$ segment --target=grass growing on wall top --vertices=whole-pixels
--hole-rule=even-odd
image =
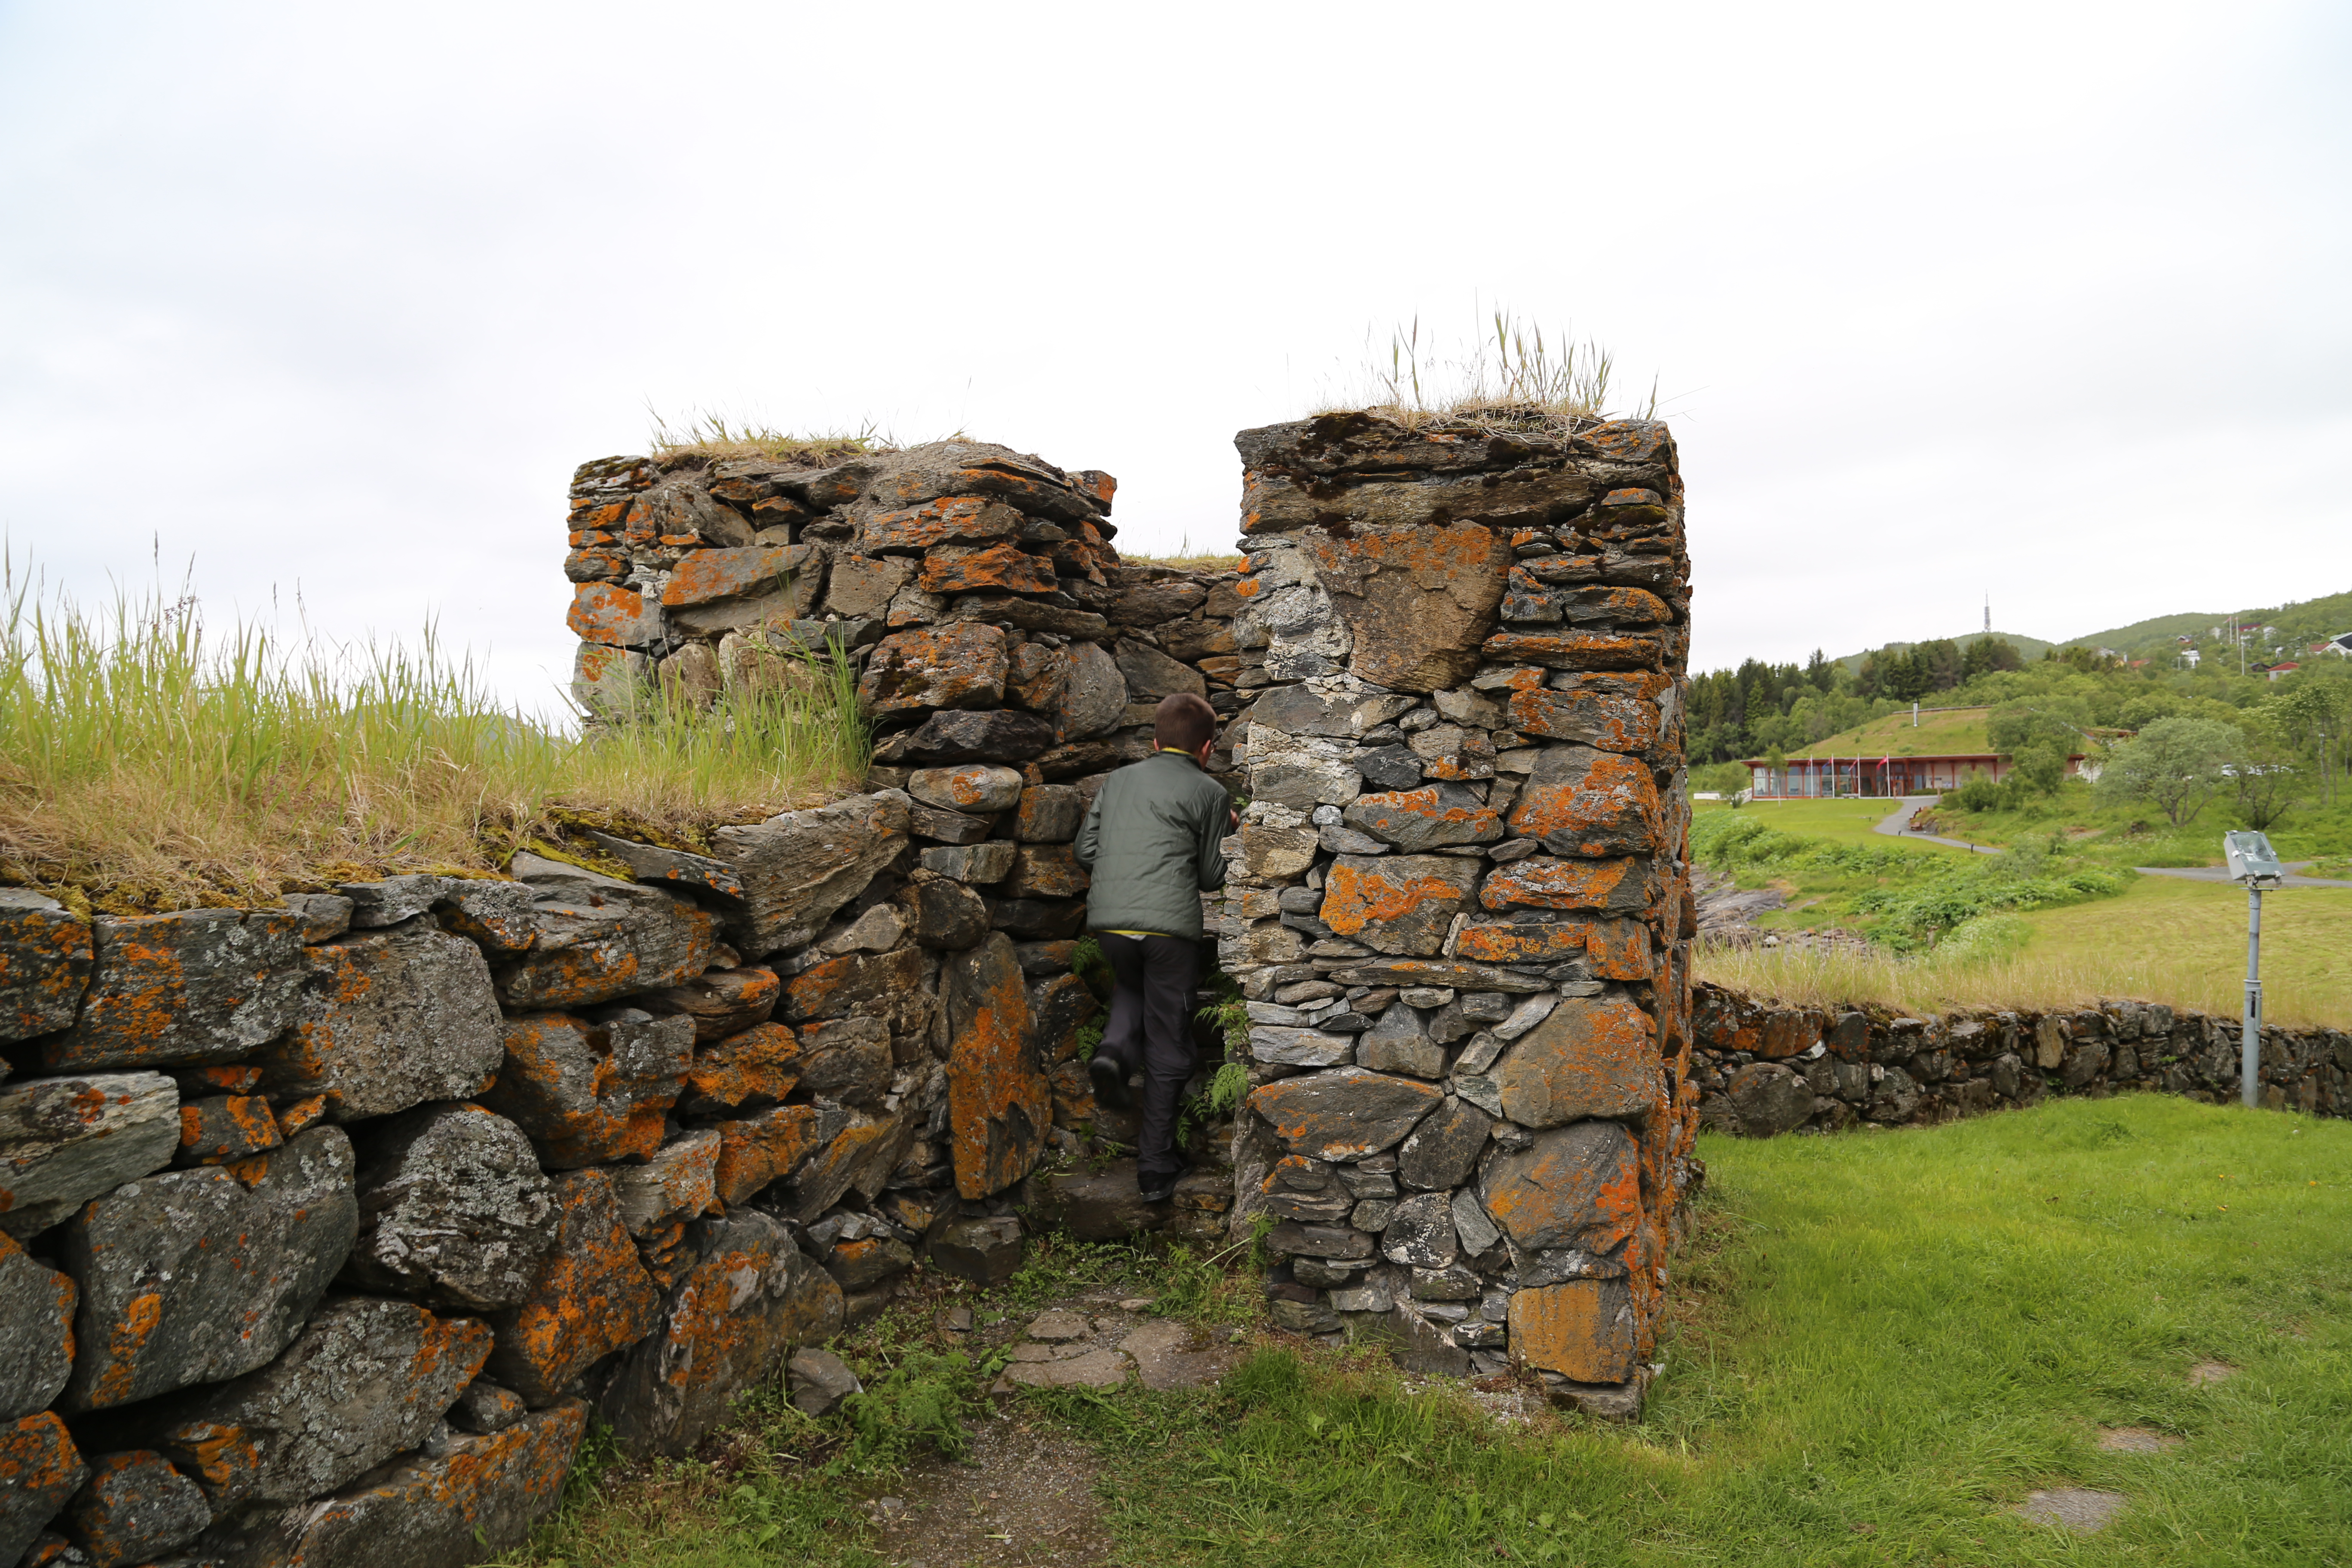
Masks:
[[[1590,340],[1580,345],[1565,331],[1549,333],[1507,309],[1496,309],[1468,342],[1449,355],[1433,341],[1425,344],[1419,318],[1391,328],[1384,354],[1370,347],[1354,384],[1317,404],[1315,414],[1362,409],[1412,429],[1437,421],[1495,428],[1574,427],[1626,416],[1611,411],[1613,354]],[[1654,384],[1635,417],[1654,418],[1658,401]]]
[[[281,892],[409,870],[496,870],[561,807],[624,818],[651,832],[692,839],[713,823],[751,820],[828,797],[863,771],[866,741],[846,667],[820,666],[791,690],[734,691],[709,713],[655,696],[637,721],[579,734],[497,704],[470,662],[427,634],[416,647],[340,648],[241,625],[212,636],[191,598],[121,595],[101,613],[37,586],[9,562],[0,607],[0,881],[86,895],[113,913],[276,901]]]
[[[733,420],[723,415],[698,411],[674,426],[656,411],[651,411],[654,423],[649,437],[649,454],[658,459],[692,452],[719,458],[766,458],[812,469],[830,467],[859,456],[896,450],[898,444],[869,423],[858,431],[795,436],[751,420]]]

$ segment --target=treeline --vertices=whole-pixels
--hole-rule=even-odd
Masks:
[[[1965,645],[1949,638],[1872,650],[1853,671],[1817,650],[1801,666],[1754,660],[1692,678],[1685,732],[1690,759],[1697,766],[1798,751],[1916,701],[1939,707],[1981,706],[2040,710],[2039,734],[2007,734],[2023,715],[2006,714],[1993,744],[2003,751],[2052,750],[2065,737],[2074,751],[2074,731],[2137,730],[2154,720],[2178,715],[2215,719],[2267,732],[2315,764],[2340,738],[2324,719],[2262,720],[2252,712],[2300,686],[2352,692],[2352,662],[2320,655],[2280,684],[2210,662],[2194,670],[2155,658],[2137,667],[2073,646],[2029,661],[2006,639],[1981,637]]]

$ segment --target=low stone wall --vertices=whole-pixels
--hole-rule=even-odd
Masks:
[[[1071,969],[1086,882],[1068,845],[1103,773],[1148,752],[1150,703],[1188,689],[1233,711],[1234,579],[1121,566],[1109,542],[1111,480],[962,443],[817,468],[620,458],[582,468],[571,515],[580,696],[608,712],[654,679],[708,693],[723,681],[806,679],[802,647],[845,648],[883,733],[876,773],[854,797],[713,832],[689,850],[578,823],[502,879],[414,876],[289,898],[287,908],[83,919],[37,893],[0,889],[0,1562],[448,1564],[474,1562],[520,1539],[550,1506],[592,1417],[634,1456],[683,1453],[793,1350],[882,1306],[916,1260],[992,1283],[1019,1266],[1024,1211],[1054,1210],[1084,1226],[1222,1236],[1232,1177],[1213,1164],[1156,1209],[1119,1201],[1115,1173],[1039,1168],[1097,1124],[1076,1042],[1097,1001]]]
[[[1249,997],[1253,1089],[1236,1131],[1234,1233],[1269,1215],[1276,1320],[1305,1332],[1387,1336],[1411,1367],[1460,1373],[1532,1368],[1565,1400],[1619,1415],[1636,1408],[1654,1337],[1697,1110],[1687,1087],[1689,904],[1682,721],[1689,607],[1681,489],[1671,436],[1654,422],[1402,426],[1366,415],[1339,415],[1242,433],[1245,574],[1234,637],[1253,663],[1236,686],[1252,699],[1232,731],[1252,796],[1235,843],[1221,959]]]
[[[1864,1121],[1882,1125],[1929,1124],[2067,1094],[2100,1097],[2126,1089],[2175,1093],[2215,1104],[2239,1101],[2241,1021],[2128,1000],[2063,1011],[2007,1010],[1916,1016],[1859,1007],[1793,1008],[1702,982],[1696,987],[1694,1080],[1700,1091],[1699,1119],[1706,1126],[1755,1137],[1798,1131],[1832,1131]],[[2326,1116],[2352,1116],[2352,1034],[2341,1030],[2263,1028],[2261,1053],[2262,1105]]]

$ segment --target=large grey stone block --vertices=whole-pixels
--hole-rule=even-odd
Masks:
[[[79,1284],[76,1364],[61,1404],[73,1411],[127,1405],[186,1386],[233,1378],[265,1364],[292,1340],[347,1258],[357,1226],[353,1151],[341,1128],[318,1126],[266,1156],[266,1171],[250,1184],[222,1166],[166,1172],[123,1185],[86,1205],[66,1229],[62,1261]]]
[[[710,967],[719,927],[714,918],[677,895],[520,853],[513,858],[514,873],[533,889],[536,931],[529,951],[499,965],[495,973],[499,1001],[513,1009],[591,1006],[632,993],[677,985]]]
[[[733,868],[743,887],[740,911],[729,916],[726,938],[751,959],[789,945],[801,931],[811,932],[866,887],[876,873],[895,859],[907,840],[909,801],[901,791],[886,790],[806,810],[782,814],[755,826],[722,827],[713,837],[714,855]]]
[[[209,909],[129,918],[97,917],[92,975],[75,1024],[41,1040],[42,1062],[49,1071],[71,1071],[104,1067],[220,1061],[240,1058],[271,1040],[291,1022],[308,971],[299,942],[304,919],[292,910],[247,911]]]
[[[94,936],[89,923],[73,916],[59,903],[26,888],[0,888],[0,1044],[60,1030],[71,1023],[91,974]]]
[[[515,1124],[477,1105],[440,1103],[415,1109],[367,1131],[360,1149],[358,1237],[346,1267],[346,1279],[358,1288],[403,1294],[462,1309],[488,1310],[517,1305],[528,1295],[557,1230],[557,1208],[530,1142]]]
[[[11,1422],[48,1406],[64,1386],[71,1371],[78,1290],[73,1279],[26,1255],[12,1238],[0,1232],[0,1323],[7,1326],[0,1337],[0,1423]]]
[[[28,1237],[65,1218],[89,1199],[170,1163],[179,1142],[178,1094],[173,1079],[156,1072],[121,1072],[35,1079],[0,1088],[0,1232]]]

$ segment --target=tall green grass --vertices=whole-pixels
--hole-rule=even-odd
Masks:
[[[1424,343],[1420,318],[1391,327],[1384,355],[1370,347],[1356,383],[1318,405],[1317,413],[1363,407],[1412,427],[1438,419],[1496,426],[1578,425],[1620,416],[1610,410],[1615,365],[1612,353],[1590,339],[1580,345],[1567,331],[1549,332],[1507,309],[1497,309],[1466,343],[1449,353],[1433,340]],[[1658,400],[1654,383],[1645,400],[1633,413],[1641,418],[1655,417]]]
[[[215,635],[192,595],[119,592],[99,609],[81,605],[9,560],[0,563],[0,880],[82,894],[117,912],[249,902],[333,880],[427,868],[495,870],[560,807],[615,815],[688,836],[712,822],[749,820],[822,798],[863,771],[866,742],[850,670],[841,659],[815,661],[795,680],[733,686],[706,709],[682,692],[651,692],[625,721],[585,729],[499,703],[468,656],[450,650],[429,626],[416,645],[341,645],[241,622]]]

